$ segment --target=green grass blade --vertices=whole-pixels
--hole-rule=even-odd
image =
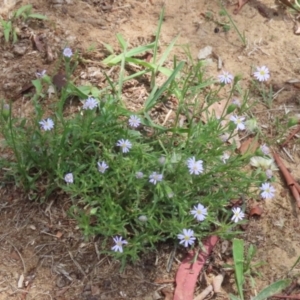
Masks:
[[[43,20],[47,20],[48,19],[47,16],[41,15],[43,14],[34,13],[33,14],[29,14],[28,17],[29,18],[33,18]]]
[[[116,36],[118,40],[122,50],[125,51],[123,50],[127,49],[127,44],[125,40],[124,40],[122,35],[121,34],[117,34]]]
[[[159,46],[159,38],[162,26],[163,20],[165,10],[164,6],[163,8],[160,15],[159,22],[155,38],[154,46],[153,57],[152,61],[155,63],[156,61],[157,54]]]
[[[244,263],[244,244],[243,240],[237,239],[233,239],[233,253],[234,265],[236,282],[240,298],[243,300],[244,299],[243,294],[244,273],[243,265]]]
[[[160,97],[165,91],[170,84],[175,78],[178,73],[179,72],[180,72],[184,65],[184,62],[180,62],[171,75],[167,80],[158,90],[154,88],[146,101],[144,107],[144,111],[147,112],[156,105]]]
[[[126,54],[126,58],[139,55],[149,50],[153,49],[154,45],[154,43],[153,43],[146,45],[137,47],[128,51]],[[103,60],[103,63],[109,65],[109,66],[113,66],[119,64],[122,60],[123,54],[120,54],[116,56],[114,55],[112,55],[107,58]]]
[[[289,271],[288,274],[292,271],[299,262],[300,260],[300,256],[299,256],[294,264]]]
[[[173,48],[178,38],[177,36],[169,45],[165,51],[162,56],[159,60],[158,65],[159,67],[162,66],[165,61],[169,55]]]
[[[264,300],[279,292],[291,284],[291,279],[283,279],[285,280],[280,280],[270,285],[261,291],[256,297],[252,298],[252,300]]]
[[[230,300],[240,300],[240,298],[232,294],[229,294],[229,296]]]
[[[15,18],[17,18],[23,14],[24,12],[28,11],[30,12],[32,8],[32,5],[25,5],[21,7],[16,11],[15,16]]]

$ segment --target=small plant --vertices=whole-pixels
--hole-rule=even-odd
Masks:
[[[227,11],[222,2],[222,1],[219,0],[219,3],[222,9],[220,13],[220,15],[225,15],[227,16],[229,20],[239,37],[241,41],[245,47],[247,46],[247,42],[246,40],[245,33],[242,34],[238,28],[228,12]],[[228,31],[229,30],[227,26],[227,30],[223,29],[226,31]]]
[[[243,288],[246,281],[246,276],[251,276],[252,283],[253,281],[252,275],[259,274],[256,269],[264,263],[261,262],[257,263],[253,263],[252,261],[256,251],[255,247],[252,245],[249,247],[247,257],[244,256],[244,244],[243,240],[237,239],[233,239],[233,256],[234,262],[235,280],[239,296],[239,297],[231,294],[229,295],[231,300],[244,300],[244,290]],[[291,281],[289,278],[284,280],[280,280],[270,285],[264,289],[256,296],[250,299],[255,300],[264,300],[279,292],[283,289],[290,285]]]
[[[1,24],[4,35],[5,42],[7,43],[11,41],[13,43],[17,42],[18,38],[17,33],[17,24],[18,20],[22,20],[23,22],[27,22],[29,18],[34,19],[46,20],[48,18],[47,17],[43,15],[35,13],[32,13],[32,5],[25,5],[21,7],[16,11],[12,13],[12,17],[8,20],[6,20],[0,19]]]
[[[4,113],[0,114],[0,127],[7,144],[14,151],[15,159],[11,163],[11,174],[19,185],[30,192],[31,199],[46,201],[50,194],[63,191],[72,201],[71,214],[76,219],[85,236],[101,234],[103,238],[102,252],[113,255],[124,263],[128,259],[135,260],[140,253],[156,248],[157,243],[174,239],[183,247],[194,247],[200,245],[203,238],[213,234],[231,239],[237,232],[232,229],[245,217],[242,208],[227,209],[230,200],[249,194],[249,188],[255,186],[259,189],[262,182],[257,177],[245,173],[242,168],[249,163],[250,154],[237,154],[234,139],[245,127],[247,99],[239,87],[240,76],[234,76],[227,72],[220,74],[218,80],[205,77],[205,68],[202,62],[186,64],[174,58],[172,67],[166,68],[164,64],[175,43],[175,39],[159,57],[158,42],[162,19],[161,15],[155,42],[131,50],[121,35],[117,35],[122,52],[118,55],[111,46],[105,45],[111,54],[102,63],[118,68],[119,78],[113,78],[106,74],[107,84],[102,90],[92,86],[77,86],[72,81],[72,75],[80,57],[69,48],[63,50],[65,82],[57,92],[57,100],[49,107],[45,107],[42,100],[51,82],[49,77],[43,72],[33,83],[36,89],[32,99],[34,113],[30,119],[13,116],[11,107]],[[133,79],[148,81],[149,94],[139,109],[134,111],[127,108],[123,93],[124,83]],[[153,116],[169,101],[175,101],[176,105],[168,115],[162,115],[163,120],[159,121]],[[149,50],[154,54],[149,62],[136,57]],[[274,192],[269,185],[263,188],[262,197],[273,197]],[[69,111],[71,97],[78,99],[79,103],[71,115]],[[221,101],[225,105],[221,111],[210,110]],[[128,66],[140,66],[137,72],[126,73]],[[245,103],[232,99],[234,95],[241,95]],[[227,89],[227,99],[220,97],[222,89]],[[158,72],[165,79],[157,85]],[[212,83],[216,83],[216,88],[211,88]]]

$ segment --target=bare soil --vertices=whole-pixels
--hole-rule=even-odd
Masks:
[[[290,115],[299,114],[299,92],[297,84],[287,84],[288,80],[300,78],[299,37],[293,33],[295,24],[287,10],[273,0],[251,1],[236,15],[232,16],[241,33],[245,32],[247,47],[243,46],[237,34],[232,28],[226,33],[220,23],[227,19],[219,15],[220,8],[217,0],[151,0],[98,0],[52,0],[10,1],[6,0],[0,10],[1,17],[7,18],[10,13],[25,4],[32,4],[35,12],[48,16],[49,22],[32,21],[27,24],[19,24],[20,40],[14,45],[5,45],[2,38],[0,48],[0,98],[13,100],[14,113],[30,117],[30,103],[22,93],[24,87],[34,79],[36,71],[47,70],[48,75],[54,75],[59,69],[59,54],[66,45],[82,54],[87,62],[79,66],[77,80],[79,84],[89,82],[100,87],[102,82],[100,61],[105,57],[103,42],[117,48],[116,33],[121,33],[131,46],[140,45],[152,39],[162,7],[166,8],[161,38],[162,49],[178,35],[177,46],[172,53],[185,60],[183,46],[188,45],[192,55],[196,60],[199,50],[209,45],[213,48],[214,55],[208,69],[208,74],[215,77],[218,73],[216,57],[222,57],[223,69],[235,74],[243,74],[242,87],[247,88],[254,66],[267,65],[271,72],[271,79],[269,83],[278,94],[273,103],[272,110],[261,104],[254,108],[254,112],[270,139],[275,138],[277,133],[273,125],[276,118],[281,122],[287,122],[287,109]],[[127,265],[124,272],[120,273],[120,263],[98,253],[102,237],[84,239],[74,220],[69,217],[67,213],[70,202],[62,197],[55,198],[42,205],[30,201],[28,196],[15,186],[2,183],[0,191],[0,263],[0,299],[84,299],[88,300],[105,299],[171,299],[169,294],[174,288],[174,277],[183,253],[176,253],[170,272],[165,269],[173,247],[161,244],[156,252],[149,254],[133,265]],[[285,276],[300,255],[300,226],[297,208],[282,178],[277,175],[276,200],[260,202],[263,212],[261,218],[249,220],[249,225],[245,230],[244,238],[247,243],[258,247],[257,260],[268,263],[260,268],[262,278],[256,278],[256,288],[248,287],[248,293],[252,295],[272,282]],[[296,180],[300,177],[299,164],[299,142],[293,141],[289,150],[290,156],[279,152]],[[136,88],[128,96],[131,109],[138,109],[146,90]],[[233,275],[227,273],[222,298],[228,299],[228,292],[234,292]],[[230,262],[230,257],[217,249],[209,264],[219,261]],[[46,48],[38,52],[32,40],[33,35],[38,35]],[[232,14],[237,1],[224,1],[225,8]],[[206,18],[208,11],[214,20]],[[248,208],[255,202],[249,200]]]

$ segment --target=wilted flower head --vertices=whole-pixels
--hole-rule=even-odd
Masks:
[[[166,161],[166,158],[163,156],[161,156],[158,160],[159,164],[164,165]]]
[[[225,164],[230,157],[230,155],[226,152],[225,151],[221,157],[222,162]]]
[[[109,167],[104,161],[100,162],[97,162],[98,170],[100,173],[105,173],[106,169],[110,168]]]
[[[227,142],[230,136],[228,133],[225,133],[221,135],[220,136],[221,141],[225,143],[226,142]]]
[[[254,118],[250,119],[249,118],[246,122],[245,120],[245,125],[247,132],[252,133],[253,133],[257,132],[259,128],[258,125],[257,120]]]
[[[147,216],[143,215],[142,215],[138,217],[139,221],[143,222],[147,222],[148,220]]]
[[[265,144],[264,144],[260,146],[260,150],[262,151],[264,155],[269,155],[270,153],[270,148]]]
[[[67,173],[64,177],[65,182],[69,184],[69,183],[73,183],[74,182],[74,178],[72,173]]]
[[[162,181],[163,177],[163,175],[161,174],[156,173],[158,172],[153,172],[149,177],[149,182],[154,184],[155,185],[157,184],[155,183]]]
[[[35,74],[37,78],[42,78],[45,74],[46,76],[46,70],[42,70],[41,72],[36,72]]]
[[[66,57],[70,58],[73,54],[71,49],[68,47],[66,47],[63,51],[63,55]]]
[[[234,98],[232,101],[232,104],[237,105],[235,106],[241,107],[241,103],[240,103],[239,99]]]
[[[258,156],[255,156],[251,158],[250,161],[251,166],[252,166],[266,170],[270,169],[270,170],[274,171],[278,170],[278,169],[275,164],[273,159],[269,158],[266,158]]]
[[[143,172],[139,171],[137,172],[136,173],[136,178],[138,179],[142,179],[144,176]]]

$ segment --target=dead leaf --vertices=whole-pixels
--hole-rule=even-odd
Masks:
[[[161,291],[164,296],[165,296],[164,300],[172,300],[173,298],[173,292],[170,288],[166,287],[161,290]]]
[[[203,242],[203,246],[204,250],[198,254],[197,258],[193,264],[191,263],[194,259],[195,253],[194,251],[190,251],[187,256],[182,262],[178,269],[176,276],[176,287],[173,300],[192,300],[194,297],[194,292],[198,276],[211,252],[218,241],[218,236],[212,236]]]
[[[56,236],[57,238],[61,238],[63,234],[61,231],[57,231]]]
[[[17,286],[19,289],[23,288],[24,276],[25,275],[21,274],[18,281]]]
[[[218,274],[218,275],[214,277],[212,283],[213,289],[215,293],[219,293],[221,289],[221,286],[223,282],[224,278],[223,274]]]
[[[54,75],[53,79],[53,83],[55,87],[59,90],[61,90],[61,88],[62,88],[66,85],[67,81],[66,77],[64,73],[56,73],[58,74]]]
[[[252,207],[249,213],[250,216],[256,216],[260,217],[261,216],[263,212],[262,208],[258,206],[253,206],[255,207]]]
[[[244,141],[241,145],[238,150],[240,154],[244,154],[248,152],[249,154],[253,154],[257,149],[259,146],[259,144],[256,137],[250,137],[250,138]]]
[[[10,258],[15,259],[13,260],[18,260],[19,262],[20,258],[17,252],[16,251],[12,251],[10,254]]]
[[[199,295],[196,295],[198,296],[193,299],[195,300],[202,300],[206,298],[213,290],[213,286],[211,285],[207,286]]]
[[[39,52],[44,52],[45,48],[43,42],[42,43],[42,38],[38,35],[33,35],[32,40],[34,45]]]

